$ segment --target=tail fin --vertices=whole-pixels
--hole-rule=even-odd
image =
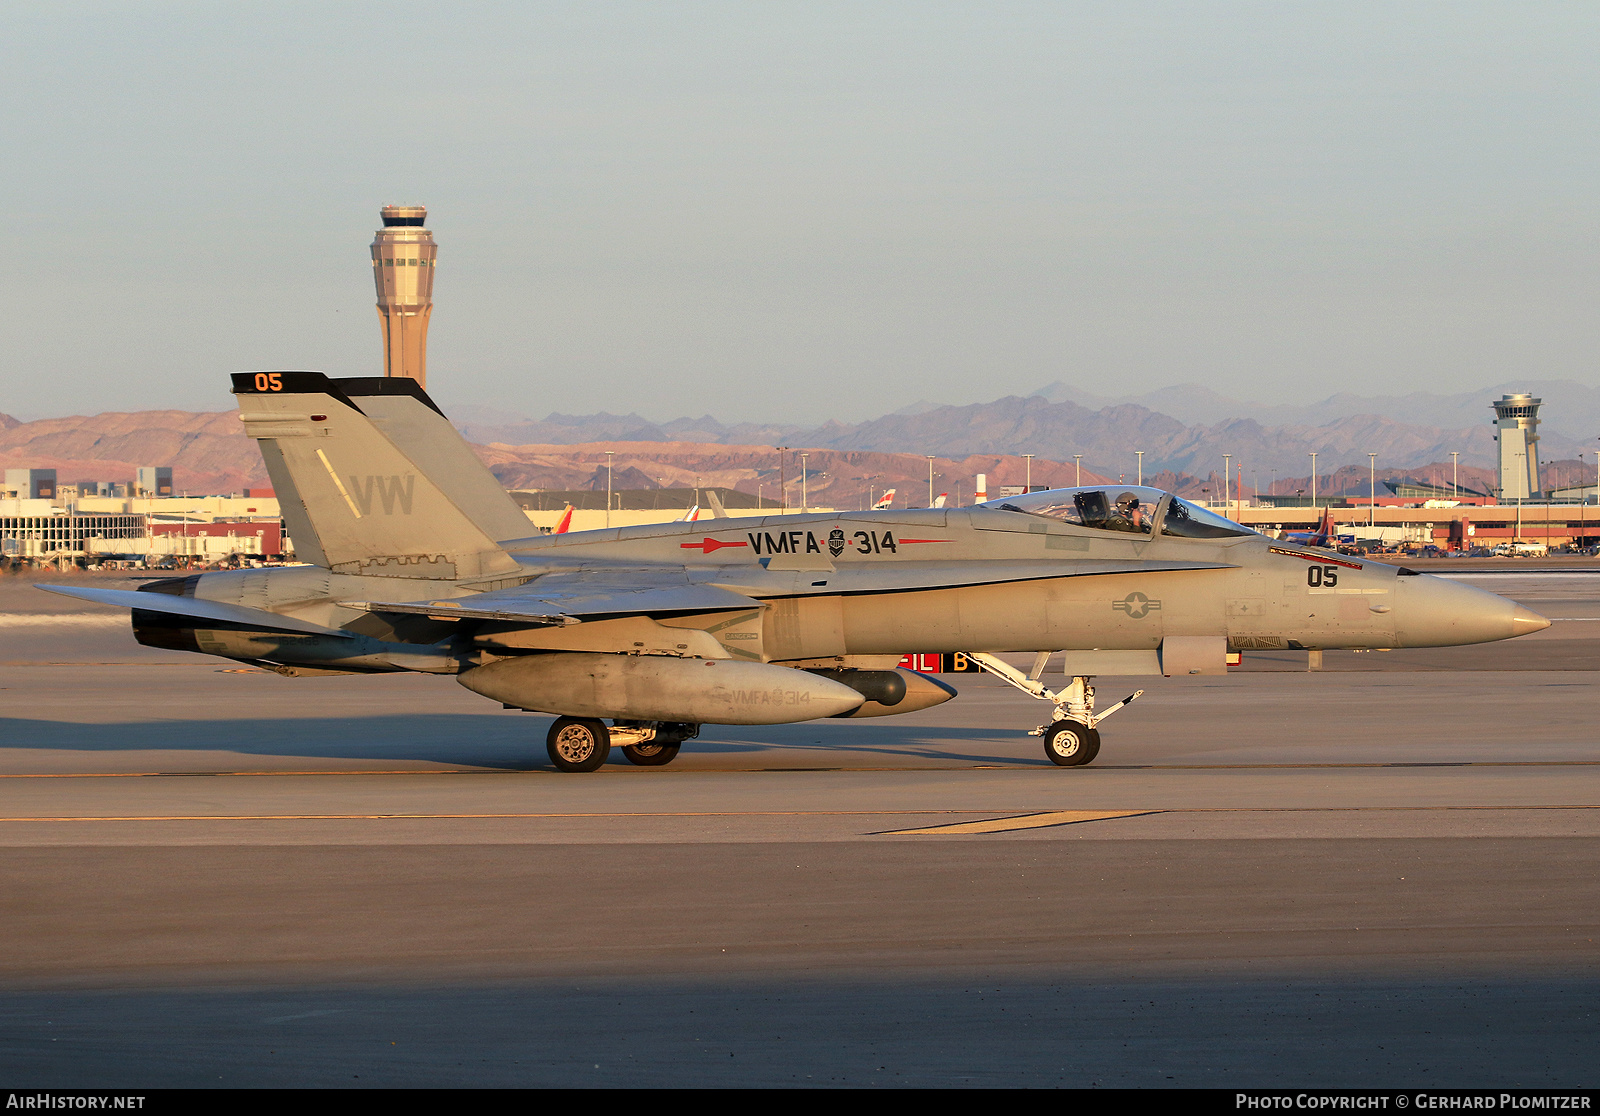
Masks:
[[[387,576],[454,579],[516,574],[519,566],[435,478],[434,470],[450,471],[450,451],[437,449],[438,438],[430,431],[424,440],[433,452],[411,446],[417,458],[402,450],[342,387],[319,372],[283,371],[234,374],[233,385],[247,434],[257,439],[299,556],[335,572]],[[458,495],[471,485],[451,484]]]
[[[1333,547],[1337,545],[1337,527],[1334,523],[1330,507],[1328,508],[1318,525],[1315,536],[1310,545],[1325,547]]]
[[[713,514],[713,518],[728,518],[728,515],[721,499],[714,489],[706,489],[705,494]]]
[[[331,382],[362,409],[381,432],[445,493],[490,539],[501,542],[527,538],[537,533],[525,514],[416,381],[406,377],[335,378]]]
[[[568,503],[561,518],[553,530],[553,534],[559,534],[566,533],[570,530],[574,509],[574,504]]]

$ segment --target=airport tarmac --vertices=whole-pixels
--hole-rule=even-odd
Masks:
[[[1027,733],[1050,709],[987,676],[951,676],[957,700],[907,717],[748,729],[711,726],[666,769],[614,763],[591,775],[558,775],[543,755],[547,718],[502,710],[445,678],[409,675],[296,679],[133,643],[124,614],[37,592],[21,577],[0,578],[0,990],[0,1072],[17,1086],[310,1085],[783,1085],[1592,1086],[1600,988],[1600,742],[1591,709],[1600,671],[1600,568],[1506,566],[1450,571],[1557,618],[1549,630],[1509,643],[1462,649],[1326,654],[1324,671],[1307,673],[1304,654],[1255,654],[1226,678],[1097,680],[1103,706],[1142,686],[1147,696],[1104,723],[1101,758],[1088,769],[1056,769]]]

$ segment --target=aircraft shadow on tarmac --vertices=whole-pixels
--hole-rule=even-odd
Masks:
[[[0,736],[4,748],[99,753],[131,752],[228,753],[241,755],[431,763],[510,770],[549,769],[544,740],[551,718],[532,716],[427,714],[419,715],[328,718],[233,719],[91,723],[0,717]],[[706,735],[687,744],[686,753],[763,755],[775,761],[804,751],[814,763],[818,752],[880,755],[892,759],[1034,766],[1047,763],[1031,739],[1019,733],[947,726],[865,725],[858,722],[812,722],[759,728],[762,739],[739,738],[746,730],[738,726],[706,726]],[[971,747],[980,740],[991,743],[991,750]]]

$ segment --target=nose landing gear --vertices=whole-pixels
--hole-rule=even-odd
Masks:
[[[1057,719],[1033,732],[1042,732],[1046,756],[1058,766],[1076,766],[1085,765],[1096,759],[1100,746],[1100,736],[1097,730],[1071,719]]]
[[[1051,722],[1030,730],[1030,735],[1043,736],[1046,756],[1057,766],[1083,766],[1095,760],[1100,747],[1099,723],[1142,696],[1145,691],[1139,690],[1097,715],[1094,710],[1095,693],[1090,676],[1075,676],[1062,691],[1050,691],[1040,680],[1052,652],[1040,652],[1036,656],[1032,672],[1025,675],[994,655],[983,653],[968,653],[968,657],[983,669],[1033,697],[1049,701],[1055,706],[1054,717]]]

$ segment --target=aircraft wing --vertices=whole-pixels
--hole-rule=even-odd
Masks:
[[[346,606],[371,611],[516,622],[539,626],[565,625],[603,616],[630,615],[668,615],[759,608],[760,602],[744,594],[718,586],[691,582],[684,567],[654,567],[641,569],[611,568],[545,574],[521,586],[445,601],[379,602],[348,602]]]
[[[604,568],[548,573],[518,587],[448,600],[392,602],[342,602],[347,607],[373,612],[520,623],[535,626],[562,626],[607,616],[688,614],[759,608],[764,597],[913,591],[1032,580],[1170,570],[1231,568],[1224,563],[1168,561],[1107,560],[1097,561],[902,563],[833,570],[768,571],[760,567],[690,569],[686,567]]]
[[[256,631],[272,631],[340,636],[349,634],[335,629],[287,616],[225,603],[161,593],[59,585],[40,585],[36,588],[93,602],[202,621],[208,620],[243,626]]]

